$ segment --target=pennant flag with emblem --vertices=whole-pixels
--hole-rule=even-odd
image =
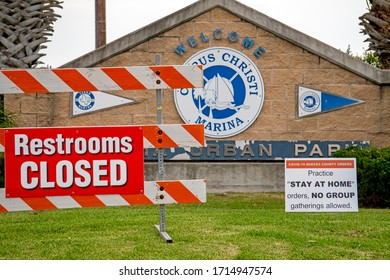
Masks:
[[[114,107],[130,104],[138,103],[136,101],[128,98],[100,91],[83,91],[81,92],[73,92],[73,99],[71,111],[71,116],[78,116],[83,114],[87,114],[103,110],[110,109]]]
[[[301,86],[298,86],[298,117],[305,117],[316,114],[324,113],[333,110],[340,109],[347,106],[356,105],[366,101],[363,101],[347,97],[343,97],[338,95],[325,92]]]

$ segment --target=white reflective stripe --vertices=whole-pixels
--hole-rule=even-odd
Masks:
[[[28,211],[33,210],[29,205],[25,203],[22,199],[18,198],[7,198],[9,199],[1,200],[0,199],[0,204],[8,211]]]
[[[96,196],[104,205],[109,206],[126,206],[130,204],[120,195],[115,195],[115,194],[113,195],[96,195]]]
[[[203,146],[181,125],[160,125],[161,130],[175,142],[178,146],[183,147],[196,147]]]
[[[0,190],[0,205],[1,205],[8,211],[26,211],[33,210],[32,208],[21,199],[19,198],[5,198],[5,189],[3,188],[1,189]]]
[[[136,79],[148,89],[162,89],[171,88],[159,77],[148,67],[126,67],[126,70],[130,72]],[[161,82],[157,83],[157,81],[158,80]]]
[[[203,79],[202,74],[201,76],[202,70],[197,66],[193,66],[192,68],[188,67],[184,67],[175,65],[174,68],[186,79],[191,83],[194,87],[203,88]]]
[[[147,139],[148,138],[143,137],[143,142],[144,148],[154,148],[156,147],[152,145]]]
[[[58,208],[60,209],[73,208],[81,208],[81,205],[76,202],[71,196],[50,196],[46,197],[50,202]]]
[[[145,181],[144,184],[144,195],[154,203],[155,203],[156,199],[157,191],[157,187],[154,181]]]
[[[122,88],[117,85],[106,73],[99,68],[81,68],[76,70],[80,71],[78,72],[81,74],[92,84],[98,89],[107,90],[122,90]]]
[[[144,194],[147,198],[151,200],[153,204],[173,204],[177,203],[169,194],[164,191],[159,191],[159,186],[156,181],[145,181],[144,184]],[[159,195],[163,195],[164,197],[162,200]]]
[[[160,194],[164,196],[164,198],[162,199],[156,199],[155,204],[177,204],[178,202],[171,197],[167,192],[163,191],[158,193],[160,193]]]
[[[15,93],[23,93],[23,91],[6,76],[1,72],[0,73],[0,94]]]
[[[30,69],[28,72],[44,87],[50,92],[72,92],[73,90],[61,79],[52,71],[51,70],[39,69]]]
[[[165,190],[161,191],[158,182],[154,181],[144,181],[144,195],[154,204],[179,204],[170,194],[168,194]],[[9,212],[16,211],[29,211],[33,210],[22,198],[5,198],[5,189],[0,189],[0,206]],[[193,195],[197,197],[199,201],[192,201],[195,202],[206,202],[206,182],[203,180],[181,180],[177,181],[182,183]],[[47,199],[58,209],[77,208],[81,208],[83,207],[70,196],[48,196]],[[106,206],[126,206],[130,205],[123,197],[122,195],[114,194],[112,195],[97,195],[93,196],[97,198]],[[175,197],[175,192],[171,194]],[[135,197],[139,196],[135,193]],[[85,196],[88,197],[93,197],[91,196]]]
[[[206,184],[205,180],[181,180],[180,182],[195,196],[203,203],[207,201],[206,188]]]

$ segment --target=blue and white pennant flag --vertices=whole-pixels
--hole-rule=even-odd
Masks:
[[[317,90],[302,86],[298,86],[298,116],[299,118],[317,114],[323,113],[334,110],[353,105],[355,105],[366,102],[360,100],[344,97],[337,95]]]
[[[71,111],[71,116],[76,116],[80,115],[93,113],[99,111],[105,110],[124,105],[134,104],[137,103],[136,101],[128,98],[100,91],[86,91],[82,92],[73,92],[73,99]]]

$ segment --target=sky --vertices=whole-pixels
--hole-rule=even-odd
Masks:
[[[366,0],[242,0],[240,2],[329,45],[344,52],[350,47],[352,53],[362,55],[369,45],[363,41],[368,37],[360,33],[359,17],[367,12]],[[58,67],[95,49],[95,0],[63,0],[62,9],[56,9],[56,13],[62,16],[54,24],[54,34],[48,38],[51,42],[46,44],[47,48],[41,52],[47,55],[40,59],[44,63],[42,66]],[[195,0],[106,0],[106,38],[107,44],[111,42],[181,9],[197,1]]]

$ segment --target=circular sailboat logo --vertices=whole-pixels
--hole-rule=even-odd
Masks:
[[[76,106],[82,110],[88,110],[92,108],[94,106],[95,102],[95,97],[93,93],[88,91],[83,91],[85,92],[78,92],[75,97],[75,102]]]
[[[205,135],[214,138],[226,138],[240,133],[249,127],[256,119],[261,111],[264,99],[264,87],[262,78],[259,71],[254,63],[247,57],[243,54],[233,49],[221,47],[215,47],[206,49],[195,54],[185,62],[185,65],[203,65],[204,85],[203,89],[179,89],[175,90],[175,105],[183,121],[187,123],[193,123],[204,124],[205,128]]]
[[[315,92],[311,91],[306,91],[300,98],[300,106],[304,111],[309,112],[313,112],[317,110],[319,108],[320,104],[320,97]]]

